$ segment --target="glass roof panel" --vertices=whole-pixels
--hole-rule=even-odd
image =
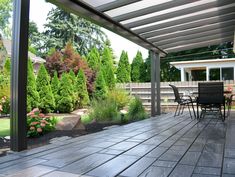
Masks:
[[[94,7],[96,7],[112,2],[114,2],[116,0],[81,0],[88,4]]]

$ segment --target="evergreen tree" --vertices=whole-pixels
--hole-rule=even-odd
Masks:
[[[73,103],[74,107],[75,107],[78,101],[78,95],[77,97],[78,93],[77,82],[77,78],[74,72],[72,71],[74,70],[70,70],[68,75],[70,82],[71,87],[72,91],[71,89],[72,93],[71,96]]]
[[[37,90],[39,94],[40,100],[39,108],[44,112],[46,113],[51,112],[54,110],[55,104],[54,96],[53,96],[50,83],[50,77],[47,72],[45,66],[42,64],[39,69],[38,74],[36,81]]]
[[[95,48],[92,48],[90,52],[88,53],[87,60],[88,65],[91,69],[96,71],[99,70],[100,66],[100,55],[97,49],[98,48],[93,47]]]
[[[140,78],[141,74],[142,70],[141,71],[144,61],[143,63],[142,53],[139,51],[138,51],[135,58],[133,60],[131,66],[131,80],[134,82],[140,82],[141,80],[141,76]]]
[[[94,98],[99,99],[104,99],[107,95],[108,92],[106,84],[103,76],[103,72],[101,71],[100,70],[97,74],[97,77],[95,83],[95,88],[93,94]]]
[[[89,99],[86,83],[86,78],[84,73],[82,69],[80,69],[77,76],[77,83],[78,99],[78,103],[80,108],[81,108],[88,105],[89,103]]]
[[[131,70],[128,58],[128,56],[127,52],[123,51],[122,52],[118,65],[117,72],[117,82],[120,83],[130,82],[130,70]]]
[[[55,101],[55,108],[57,108],[58,100],[58,94],[59,86],[60,82],[58,78],[58,74],[55,70],[54,75],[51,82],[51,87],[52,91]]]
[[[107,47],[105,47],[102,54],[102,66],[103,76],[107,86],[109,89],[113,89],[115,86],[115,81],[114,70],[112,54],[109,48]]]
[[[59,112],[64,113],[70,113],[73,109],[73,101],[71,96],[72,94],[72,87],[70,82],[69,75],[67,73],[63,73],[61,77],[60,83],[59,85],[59,89],[58,94],[59,92],[58,101],[58,105],[57,105]]]
[[[31,61],[29,59],[28,61],[28,68],[27,72],[28,70],[27,77],[27,112],[29,112],[33,109],[38,107],[39,105],[39,95],[37,91],[36,84],[35,76],[33,70],[33,65]]]

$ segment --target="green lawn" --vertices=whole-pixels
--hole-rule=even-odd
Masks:
[[[10,119],[0,119],[0,137],[3,137],[11,135],[10,134]]]

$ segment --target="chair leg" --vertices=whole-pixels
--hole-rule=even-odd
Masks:
[[[223,121],[225,121],[225,113],[226,109],[225,111],[226,107],[225,109],[225,103],[224,105],[224,110]]]
[[[187,104],[189,111],[189,113],[192,120],[192,118],[191,112],[189,104]]]
[[[197,102],[197,119],[199,119],[199,106]]]
[[[175,111],[174,117],[175,117],[178,110],[179,104],[178,104]]]
[[[182,108],[182,105],[180,103],[177,116],[179,116]]]
[[[186,105],[182,105],[182,109],[181,114],[182,116],[185,106]]]
[[[193,103],[191,103],[194,115],[195,119],[196,117],[196,115]]]

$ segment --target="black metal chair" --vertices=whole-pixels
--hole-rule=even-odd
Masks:
[[[219,112],[223,122],[225,119],[225,103],[224,90],[224,86],[223,82],[205,82],[203,83],[198,83],[198,89],[197,108],[197,117],[198,119],[204,117],[207,112],[213,112],[217,113]],[[201,108],[201,113],[199,117],[199,114],[199,105]],[[222,114],[222,107],[224,111],[224,114]]]
[[[196,117],[196,115],[193,105],[196,101],[192,99],[192,97],[188,95],[180,95],[178,88],[176,86],[169,84],[169,86],[173,88],[175,98],[174,102],[178,103],[176,108],[174,116],[178,115],[183,114],[183,113],[185,106],[187,106],[189,110],[190,116],[192,119],[192,116],[190,108],[192,106],[194,116]]]

